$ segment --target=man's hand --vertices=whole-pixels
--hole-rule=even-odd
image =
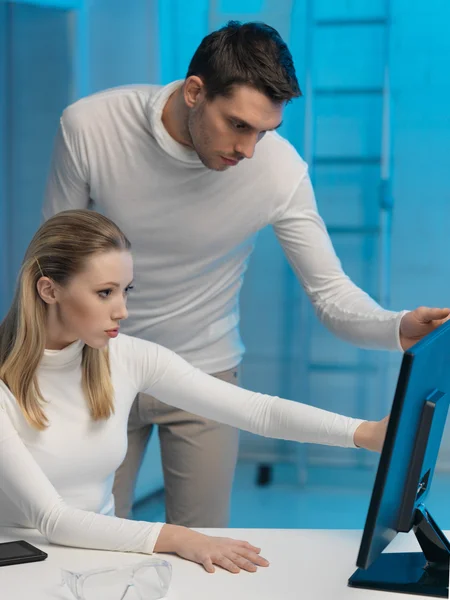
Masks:
[[[419,307],[413,311],[409,312],[403,316],[400,326],[400,339],[401,345],[404,351],[408,349],[425,336],[450,318],[450,308],[437,308]]]

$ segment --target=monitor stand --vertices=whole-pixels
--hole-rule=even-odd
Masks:
[[[423,552],[391,553],[382,553],[367,570],[359,569],[349,579],[348,586],[353,587],[392,592],[414,594],[432,597],[449,598],[449,568],[450,544],[446,537],[428,512],[422,503],[415,509],[413,523],[413,530]]]

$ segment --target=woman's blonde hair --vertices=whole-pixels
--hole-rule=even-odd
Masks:
[[[44,275],[60,286],[66,286],[72,278],[83,270],[88,259],[97,253],[130,250],[131,244],[119,227],[106,217],[90,210],[69,210],[57,214],[42,225],[29,244],[19,274],[14,298],[9,311],[0,326],[0,377],[15,397],[28,423],[39,430],[43,430],[49,425],[42,405],[45,401],[39,388],[36,371],[44,353],[47,305],[37,292],[37,282]],[[82,352],[82,385],[93,420],[107,419],[114,411],[113,392],[110,372],[108,348],[94,349],[85,345]]]

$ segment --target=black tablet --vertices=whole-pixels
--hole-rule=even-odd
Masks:
[[[0,567],[5,566],[29,562],[41,561],[46,559],[48,555],[44,552],[25,541],[21,540],[9,542],[0,543]]]

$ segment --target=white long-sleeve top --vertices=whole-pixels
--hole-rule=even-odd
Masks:
[[[164,87],[144,85],[107,90],[78,101],[63,112],[56,140],[43,211],[45,219],[64,209],[91,207],[107,215],[123,229],[134,247],[136,293],[129,297],[130,317],[124,325],[124,332],[161,344],[177,352],[193,365],[211,373],[231,368],[240,362],[244,349],[239,332],[239,291],[259,230],[271,224],[290,262],[322,322],[339,337],[366,348],[400,349],[399,326],[403,314],[384,310],[345,275],[317,209],[307,167],[291,144],[274,132],[269,132],[257,145],[253,157],[222,173],[207,169],[194,151],[179,144],[169,135],[162,122],[161,115],[168,98],[182,82],[174,82]]]
[[[109,342],[110,362],[115,399],[115,412],[108,420],[92,421],[81,386],[81,365],[83,342],[77,341],[59,352],[46,350],[38,369],[38,383],[46,401],[44,408],[50,426],[43,431],[38,431],[27,423],[14,397],[4,383],[0,380],[0,525],[38,529],[50,542],[76,547],[151,553],[163,524],[133,521],[115,517],[112,487],[115,472],[125,457],[127,445],[127,425],[130,408],[137,393],[145,391],[168,404],[260,435],[292,440],[348,447],[354,447],[354,432],[362,421],[342,416],[306,405],[245,390],[212,377],[194,367],[170,350],[150,342],[121,334]]]

